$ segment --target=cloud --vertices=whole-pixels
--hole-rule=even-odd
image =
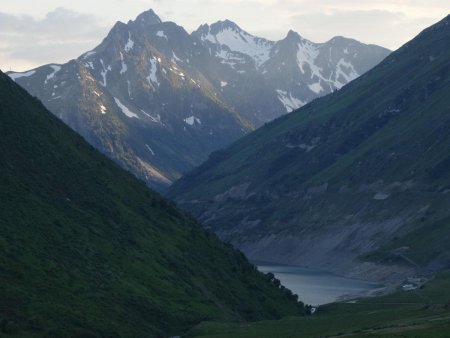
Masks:
[[[4,70],[24,70],[49,62],[62,63],[74,58],[98,44],[108,31],[108,27],[102,26],[94,15],[79,13],[59,7],[48,13],[41,21],[27,15],[13,15],[0,12],[0,66]]]

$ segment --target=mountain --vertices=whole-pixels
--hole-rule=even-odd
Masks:
[[[258,126],[302,106],[313,99],[333,92],[373,67],[389,54],[389,50],[375,45],[367,45],[351,39],[336,37],[325,43],[315,43],[303,38],[296,32],[290,31],[284,39],[276,42],[253,36],[231,21],[227,20],[208,25],[203,25],[191,35],[197,36],[209,48],[211,55],[223,66],[206,69],[204,73],[220,90],[226,102],[246,118]]]
[[[25,73],[9,73],[12,78],[31,93],[41,99],[47,108],[85,138],[93,146],[154,187],[161,190],[186,171],[206,159],[207,155],[245,134],[253,127],[215,95],[215,87],[190,63],[201,63],[209,56],[204,48],[181,27],[171,22],[162,22],[153,11],[147,11],[126,24],[118,22],[99,46],[64,65],[46,65]]]
[[[0,216],[0,337],[164,337],[178,335],[202,320],[252,320],[304,313],[303,307],[287,289],[281,288],[273,276],[260,274],[240,253],[223,243],[138,180],[102,155],[44,108],[42,104],[0,72],[0,197],[2,204]]]
[[[63,65],[50,64],[22,73],[9,72],[10,77],[45,104],[47,108],[85,138],[89,143],[151,186],[162,191],[176,179],[205,160],[210,153],[224,147],[258,126],[313,98],[331,91],[372,67],[387,55],[388,51],[380,47],[363,45],[355,41],[342,38],[340,43],[307,46],[312,53],[307,61],[302,59],[303,52],[297,51],[303,40],[276,43],[253,37],[228,21],[206,26],[191,34],[173,22],[164,22],[150,9],[126,24],[118,22],[98,47]],[[216,41],[227,43],[225,33],[238,31],[245,43],[222,45]],[[332,84],[324,83],[322,77],[333,78]],[[280,71],[283,63],[290,67]],[[265,50],[265,56],[254,55]],[[210,35],[217,39],[211,43]]]
[[[316,100],[296,111],[284,116],[246,136],[226,149],[212,154],[209,160],[174,184],[168,195],[221,237],[242,250],[250,259],[279,262],[323,269],[341,274],[376,280],[389,279],[398,280],[410,275],[450,267],[450,208],[450,98],[450,16],[426,30],[392,54],[373,69],[336,92]]]

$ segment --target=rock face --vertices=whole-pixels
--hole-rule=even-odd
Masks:
[[[173,185],[168,195],[180,205],[191,212],[222,238],[237,246],[253,259],[302,265],[365,278],[401,278],[406,272],[442,269],[449,266],[450,214],[448,206],[450,202],[450,101],[448,95],[450,88],[450,21],[448,17],[421,34],[388,57],[376,67],[337,92],[317,100],[291,114],[284,116],[246,136],[225,150],[212,154],[209,160]],[[390,274],[397,269],[398,274]]]
[[[183,28],[171,22],[162,22],[154,12],[149,10],[126,24],[118,22],[99,46],[64,65],[49,64],[24,73],[8,73],[15,81],[41,100],[47,108],[85,138],[88,142],[153,187],[162,190],[183,174],[206,159],[211,152],[222,148],[257,126],[293,109],[316,97],[338,88],[375,65],[388,54],[388,50],[374,46],[367,46],[350,39],[336,38],[324,44],[313,44],[291,32],[286,39],[276,43],[253,37],[229,21],[203,27],[189,35]]]

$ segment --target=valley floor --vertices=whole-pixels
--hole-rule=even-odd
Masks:
[[[203,322],[188,333],[187,337],[213,337],[217,338],[234,337],[250,338],[291,337],[444,337],[450,337],[450,271],[439,275],[420,289],[406,292],[401,291],[385,296],[362,299],[355,301],[330,304],[320,307],[316,314],[305,317],[287,317],[277,321],[266,321],[250,323],[223,323]]]

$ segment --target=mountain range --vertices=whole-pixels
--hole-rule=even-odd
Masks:
[[[389,54],[389,50],[373,45],[366,45],[351,39],[336,37],[325,43],[313,43],[290,31],[285,39],[275,42],[253,36],[229,21],[223,21],[210,25],[203,25],[191,35],[173,22],[164,22],[150,9],[127,23],[117,22],[106,37],[96,48],[65,64],[51,64],[21,73],[9,72],[9,76],[29,92],[40,99],[48,109],[86,139],[90,144],[156,189],[163,190],[180,176],[205,160],[210,153],[224,147],[255,128],[316,98],[336,90],[374,66]]]
[[[336,92],[318,99],[295,111],[267,124],[228,147],[211,155],[209,160],[174,184],[168,194],[180,206],[192,213],[208,228],[243,251],[250,259],[311,267],[350,276],[375,280],[398,281],[406,277],[450,267],[450,156],[450,22],[450,16],[425,30],[368,72]]]
[[[285,315],[305,314],[305,308],[290,291],[281,287],[278,280],[257,271],[242,254],[207,232],[197,223],[96,150],[54,116],[37,100],[0,72],[0,197],[2,204],[0,216],[0,337],[165,337],[179,335],[203,320],[226,320],[239,321],[278,318]]]

